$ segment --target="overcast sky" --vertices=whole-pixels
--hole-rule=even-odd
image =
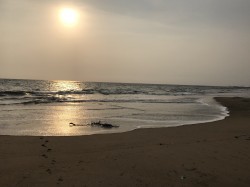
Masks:
[[[114,82],[132,82],[178,84],[229,85],[250,85],[250,0],[70,0],[66,1],[58,0],[0,0],[0,78],[54,79],[89,81]],[[59,19],[58,10],[62,7],[70,7],[79,13],[78,23],[73,27],[68,27],[62,24]]]

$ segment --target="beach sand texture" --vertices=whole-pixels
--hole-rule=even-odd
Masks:
[[[169,128],[147,129],[140,129],[125,133],[71,137],[32,137],[0,136],[0,186],[107,186],[193,186],[228,186],[241,187],[250,185],[250,99],[242,98],[216,98],[216,100],[228,108],[230,112],[230,116],[223,120],[204,124],[200,124]]]

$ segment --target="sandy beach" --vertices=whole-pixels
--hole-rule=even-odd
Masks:
[[[73,137],[32,137],[0,136],[0,186],[104,186],[178,186],[182,187],[187,186],[240,186],[249,186],[250,180],[250,99],[242,98],[216,98],[217,101],[228,108],[230,112],[230,116],[223,120],[204,124],[199,124],[169,128],[147,129],[140,129],[129,132],[117,134],[96,135]]]

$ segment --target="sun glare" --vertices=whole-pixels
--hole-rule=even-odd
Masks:
[[[77,24],[78,20],[78,12],[75,10],[71,8],[62,8],[60,11],[59,16],[62,23],[66,26],[75,26]]]

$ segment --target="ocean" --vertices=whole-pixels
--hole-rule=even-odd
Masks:
[[[149,128],[170,127],[209,122],[223,119],[230,114],[227,109],[215,101],[212,97],[221,96],[233,96],[250,97],[250,87],[226,87],[204,86],[171,85],[149,84],[109,83],[70,81],[19,80],[13,79],[0,79],[0,135],[6,135],[39,136],[72,136],[122,132],[129,131],[140,128]],[[104,128],[100,126],[92,126],[87,124],[100,121],[102,123],[106,123],[118,126],[118,128]],[[70,123],[76,124],[74,127]]]

